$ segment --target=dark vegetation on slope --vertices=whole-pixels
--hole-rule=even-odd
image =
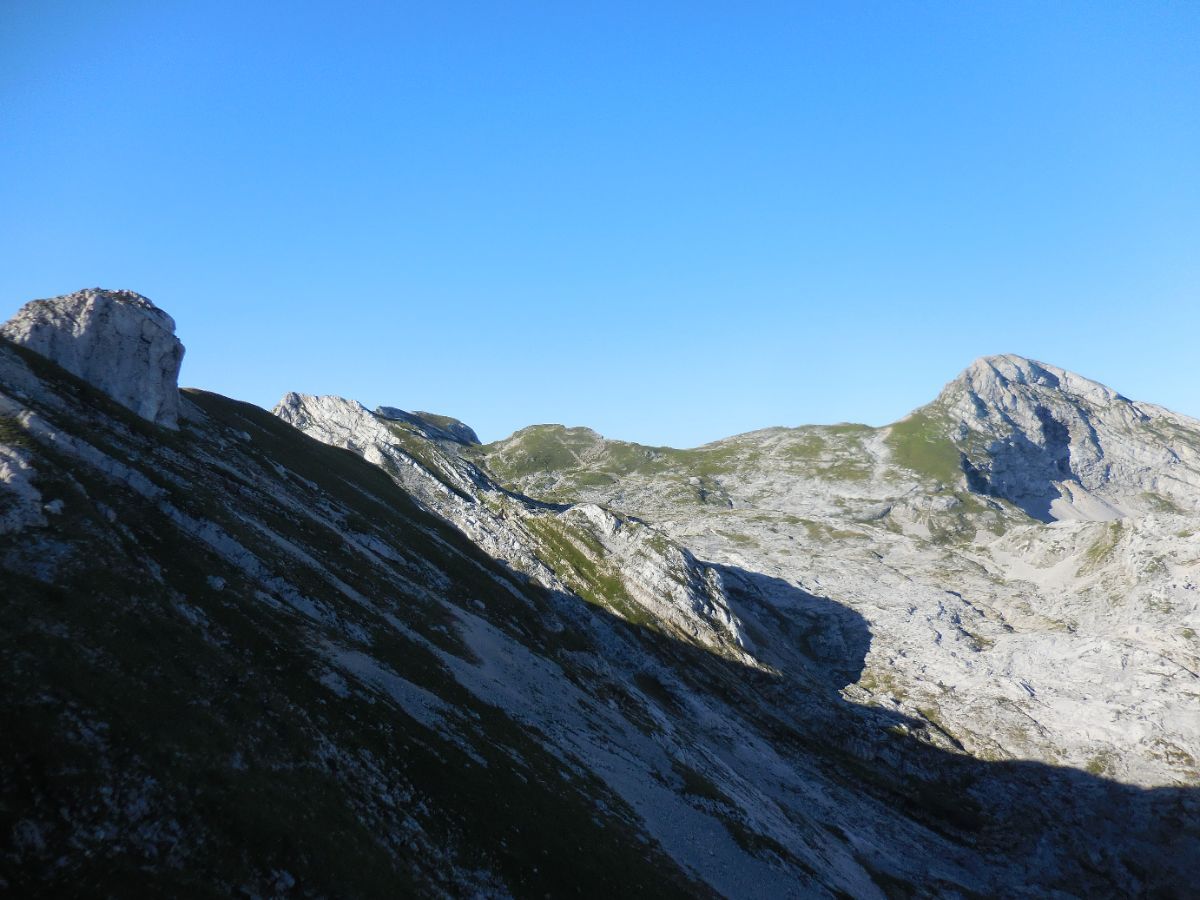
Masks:
[[[461,688],[423,641],[463,654],[445,603],[483,603],[507,626],[533,636],[545,594],[520,584],[447,525],[419,511],[384,473],[352,454],[316,443],[258,408],[208,394],[190,394],[213,424],[187,425],[175,441],[108,404],[89,387],[33,361],[57,389],[102,412],[67,423],[67,429],[152,477],[166,493],[157,505],[38,444],[34,460],[43,493],[64,499],[64,511],[34,549],[27,535],[0,538],[5,590],[0,659],[0,761],[6,774],[0,797],[0,878],[17,892],[228,894],[242,887],[269,892],[295,881],[307,895],[378,896],[466,889],[459,881],[477,869],[520,895],[569,894],[581,883],[612,894],[623,888],[678,896],[704,892],[640,835],[621,801],[575,767],[551,756],[532,735]],[[312,649],[324,642],[369,653],[380,665],[447,702],[476,735],[467,745],[412,718],[385,695],[340,694],[321,682],[332,670]],[[164,507],[213,522],[269,566],[255,579],[205,548]],[[381,567],[349,548],[339,532],[353,526],[393,547],[403,561]],[[370,601],[357,604],[331,582],[328,572]],[[272,547],[262,526],[301,552]],[[280,499],[308,501],[311,516]],[[553,635],[540,635],[542,652],[552,653]]]

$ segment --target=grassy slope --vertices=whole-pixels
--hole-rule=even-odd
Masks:
[[[773,429],[732,438],[694,449],[679,449],[606,439],[588,429],[546,425],[528,427],[506,439],[481,447],[472,453],[503,483],[524,488],[541,487],[553,483],[548,493],[558,500],[572,500],[588,489],[612,486],[629,477],[657,477],[671,483],[699,482],[702,487],[759,466],[768,465],[803,476],[838,481],[860,482],[870,476],[873,465],[862,443],[875,431],[867,426],[848,424],[787,429]]]
[[[962,454],[949,435],[949,423],[935,412],[926,410],[919,410],[908,417],[890,426],[887,441],[896,463],[923,477],[950,485],[955,484],[962,480]]]

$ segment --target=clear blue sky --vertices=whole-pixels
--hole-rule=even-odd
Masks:
[[[1200,3],[460,3],[9,1],[0,6],[0,319],[28,300],[95,285],[136,289],[175,315],[188,352],[182,382],[270,406],[288,389],[458,415],[491,440],[531,423],[587,424],[613,437],[686,446],[766,425],[853,420],[882,425],[926,401],[977,355],[1011,351],[1065,366],[1134,396],[1200,415]]]

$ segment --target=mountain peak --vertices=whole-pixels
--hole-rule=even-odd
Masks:
[[[1105,406],[1118,402],[1129,402],[1124,396],[1100,383],[1059,367],[1015,354],[999,354],[979,357],[943,390],[941,397],[960,395],[964,390],[985,401],[998,399],[999,394],[1009,394],[1022,388],[1036,392],[1056,391],[1074,400]]]
[[[1110,519],[1162,505],[1194,509],[1196,495],[1188,485],[1200,460],[1187,430],[1181,436],[1171,429],[1182,419],[1150,405],[1133,402],[1107,386],[1064,369],[1010,353],[978,358],[943,389],[935,401],[917,413],[933,418],[962,454],[962,467],[971,490],[1008,499],[1036,519]]]

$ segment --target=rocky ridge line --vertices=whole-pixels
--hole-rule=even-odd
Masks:
[[[630,620],[651,619],[687,640],[754,665],[751,644],[729,602],[720,573],[646,523],[617,515],[595,504],[555,504],[539,502],[501,487],[490,475],[460,455],[467,426],[450,431],[443,425],[429,423],[430,413],[412,414],[387,406],[373,414],[355,400],[289,393],[276,406],[274,414],[319,441],[352,450],[382,468],[424,505],[441,516],[492,556],[551,590],[576,592]]]

